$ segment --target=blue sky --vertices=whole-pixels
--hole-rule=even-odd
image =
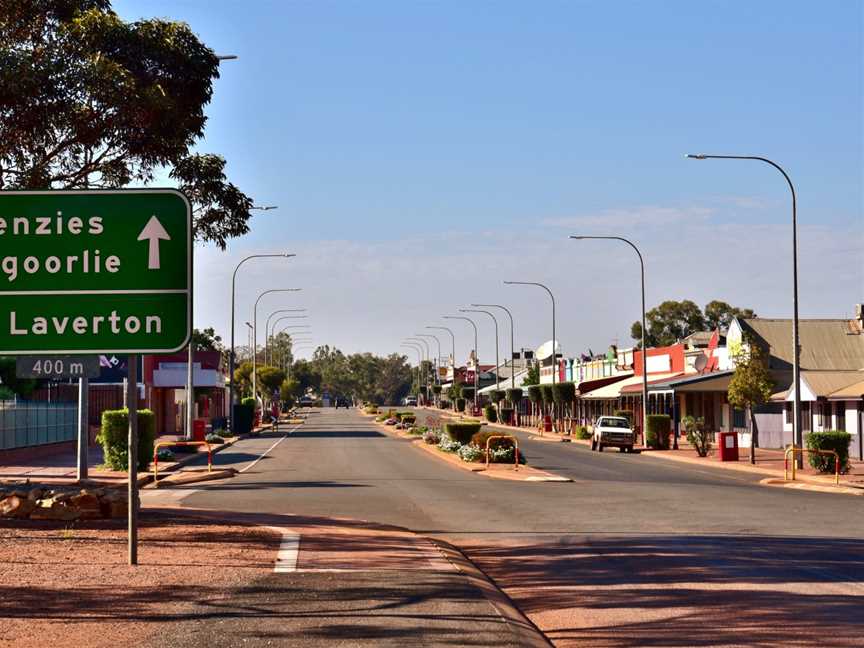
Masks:
[[[643,247],[648,268],[648,305],[670,298],[691,298],[702,304],[716,297],[774,316],[790,315],[788,192],[776,171],[756,163],[684,160],[685,152],[762,154],[785,165],[798,189],[801,230],[802,316],[842,316],[864,297],[864,225],[862,221],[862,5],[856,2],[231,2],[124,0],[114,7],[126,19],[157,16],[185,20],[217,53],[236,54],[217,83],[203,150],[226,155],[232,180],[262,204],[279,204],[279,210],[256,215],[253,233],[222,251],[199,248],[195,325],[227,330],[225,270],[245,254],[283,247],[300,255],[285,267],[249,269],[247,290],[302,284],[304,292],[291,300],[311,308],[316,340],[351,351],[388,352],[407,336],[468,301],[495,301],[511,305],[517,317],[517,345],[536,346],[549,337],[545,295],[500,285],[503,277],[547,282],[559,296],[559,336],[568,354],[628,341],[629,324],[638,316],[636,267],[629,251],[600,243],[570,243],[565,236],[577,232],[629,235]],[[461,330],[458,357],[468,352],[468,330]],[[480,357],[490,357],[492,343],[484,337]],[[274,302],[261,312],[288,305]]]

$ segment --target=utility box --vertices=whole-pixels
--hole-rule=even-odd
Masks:
[[[738,435],[734,432],[721,432],[719,435],[719,455],[720,461],[739,461],[739,456]]]

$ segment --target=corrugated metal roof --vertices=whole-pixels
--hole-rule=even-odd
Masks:
[[[864,380],[845,387],[834,392],[829,395],[829,398],[834,399],[858,399],[864,397]]]
[[[833,397],[836,392],[861,381],[864,376],[864,372],[860,371],[812,371],[806,370],[801,372],[802,383],[805,383],[817,398]],[[786,389],[781,389],[772,395],[771,400],[787,400],[792,389],[792,381],[791,374],[786,381],[784,373],[784,380],[778,383],[777,388],[782,385]],[[802,395],[807,393],[802,389]]]
[[[861,328],[844,319],[801,319],[799,323],[799,336],[801,349],[800,360],[801,369],[818,370],[864,370],[864,336],[859,332]],[[789,369],[792,365],[792,319],[773,319],[753,318],[740,320],[744,329],[752,333],[770,350],[772,369]]]
[[[642,376],[634,376],[627,379],[592,390],[581,395],[582,398],[589,399],[607,399],[618,398],[624,388],[630,385],[642,385]],[[675,373],[657,374],[653,376],[649,376],[649,383],[664,380],[672,377],[682,375],[677,372]]]

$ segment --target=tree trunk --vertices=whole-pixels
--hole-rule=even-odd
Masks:
[[[751,464],[755,465],[756,462],[755,457],[755,450],[758,438],[758,431],[756,422],[752,407],[748,406],[747,410],[749,416],[751,437],[749,458]]]

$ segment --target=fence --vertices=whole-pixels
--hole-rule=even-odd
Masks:
[[[63,403],[0,401],[0,450],[19,448],[74,440],[77,436],[77,428],[78,410],[77,403]]]

